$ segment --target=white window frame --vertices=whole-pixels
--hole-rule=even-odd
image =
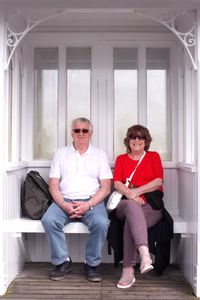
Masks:
[[[29,161],[33,160],[33,93],[33,59],[34,47],[59,47],[59,84],[58,97],[59,101],[58,120],[58,147],[64,146],[65,142],[64,129],[65,131],[65,120],[66,78],[66,67],[65,63],[66,55],[66,48],[71,46],[76,47],[81,47],[86,46],[92,48],[92,90],[91,97],[93,100],[91,104],[91,120],[94,126],[94,134],[92,140],[93,144],[104,149],[108,154],[111,165],[114,163],[113,152],[113,89],[112,58],[111,60],[113,47],[138,47],[139,51],[139,65],[141,66],[138,75],[138,83],[141,78],[146,78],[146,68],[143,58],[145,54],[144,48],[151,47],[157,48],[166,47],[171,48],[171,72],[173,79],[171,76],[171,128],[173,128],[171,137],[172,143],[172,160],[164,163],[169,166],[178,160],[178,135],[179,125],[177,128],[178,95],[177,87],[179,82],[179,75],[177,71],[177,61],[174,60],[178,57],[178,52],[179,46],[174,36],[168,33],[156,34],[150,33],[146,34],[128,33],[121,34],[117,33],[62,33],[58,34],[50,33],[32,33],[27,37],[26,44],[26,52],[28,52],[26,64],[27,66],[26,75],[28,79],[26,81],[26,97],[29,117],[25,118],[29,125],[27,128],[23,141],[25,144],[26,151],[23,151],[23,158]],[[146,93],[145,82],[139,85],[138,94],[139,100],[139,111],[146,109],[145,104]],[[102,69],[102,49],[106,50],[108,54],[106,62],[104,58],[104,66]],[[139,123],[146,125],[145,113],[139,115]],[[44,161],[40,164],[48,164],[48,161]],[[104,105],[100,105],[100,99],[102,101]],[[100,57],[95,60],[95,55]],[[36,161],[31,164],[39,164]]]
[[[7,141],[7,145],[5,145],[6,153],[6,158],[9,164],[16,164],[21,161],[22,155],[22,97],[23,73],[22,54],[20,46],[12,57],[11,63],[8,72],[8,78],[7,95],[8,99],[7,106],[7,114],[8,112],[7,118],[8,124],[7,128],[8,132]]]

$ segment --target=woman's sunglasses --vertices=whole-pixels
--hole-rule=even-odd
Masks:
[[[130,140],[137,140],[135,139],[141,140],[139,141],[145,140],[145,136],[144,135],[140,135],[130,134],[129,137]]]

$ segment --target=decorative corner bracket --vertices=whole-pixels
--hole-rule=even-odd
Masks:
[[[197,27],[196,16],[194,11],[178,11],[171,13],[173,12],[162,12],[164,13],[159,12],[159,14],[152,11],[142,10],[136,10],[135,13],[145,16],[154,20],[160,23],[173,32],[176,36],[182,43],[189,56],[190,59],[194,70],[197,70],[196,53],[196,49],[195,49],[197,38]]]
[[[129,9],[128,12],[132,12],[134,14],[138,14],[154,20],[162,24],[163,25],[176,35],[176,36],[182,43],[189,56],[194,70],[197,70],[196,53],[195,49],[197,38],[197,26],[195,12],[193,11],[189,11],[161,12],[163,11],[156,12],[152,10],[142,10]],[[61,10],[63,11],[58,11],[44,18],[34,21],[30,17],[26,16],[22,16],[25,22],[24,30],[18,32],[14,31],[10,25],[13,18],[20,17],[20,13],[18,12],[9,17],[6,26],[6,58],[5,69],[7,70],[13,55],[17,47],[22,40],[26,35],[29,32],[35,27],[41,23],[62,14],[70,13],[70,10]],[[84,12],[88,13],[88,10],[81,9],[81,12]],[[111,10],[105,10],[108,11],[119,12],[119,10]],[[98,12],[102,10],[100,10],[93,10]],[[122,9],[123,13],[126,10]],[[78,11],[80,12],[80,8]]]
[[[29,32],[35,27],[41,23],[47,20],[55,17],[58,15],[64,14],[68,11],[66,10],[63,11],[59,11],[44,18],[37,20],[33,20],[28,16],[21,16],[19,12],[18,12],[14,14],[9,17],[7,22],[6,23],[6,57],[7,61],[5,63],[5,70],[7,70],[11,61],[13,55],[17,47],[25,36]],[[17,32],[13,30],[11,25],[10,24],[10,23],[14,17],[15,18],[18,17],[18,18],[23,17],[24,21],[24,26],[23,31]]]

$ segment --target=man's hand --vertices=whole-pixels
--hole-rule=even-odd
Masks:
[[[61,206],[64,211],[68,214],[71,215],[72,214],[74,210],[73,203],[71,202],[63,201]]]
[[[69,214],[71,219],[77,218],[81,218],[85,213],[86,212],[89,210],[89,202],[87,201],[74,201],[72,202],[73,210],[70,211]]]

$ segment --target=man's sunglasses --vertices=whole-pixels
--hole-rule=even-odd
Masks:
[[[138,135],[130,134],[129,137],[129,139],[134,140],[139,139],[137,140],[143,141],[141,140],[145,140],[145,136],[143,135]]]
[[[79,134],[77,133],[83,132],[81,133],[85,134],[89,132],[89,129],[82,129],[76,128],[78,129],[73,129],[73,132]]]

